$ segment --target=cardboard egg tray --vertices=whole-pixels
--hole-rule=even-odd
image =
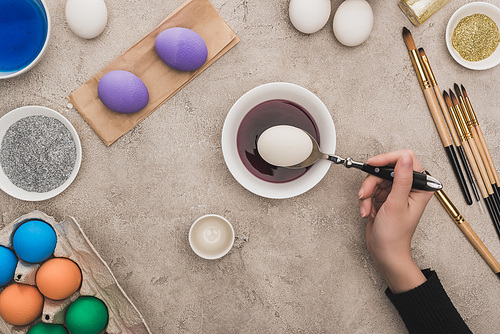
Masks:
[[[38,219],[46,222],[52,226],[57,236],[57,242],[53,257],[63,257],[71,259],[78,264],[82,272],[82,284],[80,290],[70,297],[61,301],[56,301],[44,297],[43,313],[40,319],[27,326],[13,326],[7,323],[0,317],[0,333],[26,333],[36,323],[40,321],[48,323],[64,324],[65,313],[69,305],[81,295],[95,296],[100,299],[106,304],[109,314],[109,322],[103,333],[113,334],[124,333],[136,334],[151,333],[142,316],[123,290],[107,265],[99,255],[77,222],[73,218],[69,217],[58,223],[51,217],[40,211],[35,211],[20,217],[0,231],[0,245],[6,246],[12,249],[12,236],[17,227],[28,220]],[[36,273],[41,264],[30,264],[19,259],[14,278],[14,282],[31,285],[35,285]]]

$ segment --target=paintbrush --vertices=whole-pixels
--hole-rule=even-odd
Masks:
[[[459,135],[462,142],[462,146],[468,159],[482,196],[495,227],[500,226],[500,219],[494,206],[492,200],[483,180],[483,177],[476,162],[476,159],[469,144],[469,140],[471,140],[471,135],[467,128],[465,121],[462,116],[458,105],[454,106],[452,101],[448,93],[444,90],[443,94],[447,107],[454,123],[456,130]],[[470,143],[475,147],[475,142]]]
[[[488,249],[470,226],[465,219],[461,214],[442,189],[435,192],[435,195],[453,220],[476,250],[497,276],[500,277],[500,265]]]
[[[469,205],[472,204],[472,199],[470,194],[457,158],[456,152],[447,129],[437,98],[431,87],[431,84],[428,78],[419,55],[415,46],[414,41],[410,32],[405,26],[402,32],[403,38],[409,52],[410,57],[417,75],[419,82],[426,100],[432,117],[437,128],[440,137],[457,179],[466,201]]]
[[[461,145],[461,142],[458,136],[450,114],[447,111],[447,107],[439,88],[437,81],[433,72],[428,58],[423,48],[419,48],[418,51],[423,65],[432,87],[437,98],[443,115],[454,143],[459,156],[475,197],[478,202],[480,200],[479,195],[475,186],[474,180],[463,149]]]
[[[473,160],[469,159],[470,165],[475,164],[479,170],[480,178],[476,177],[478,184],[482,183],[485,187],[487,196],[485,202],[490,205],[495,217],[494,221],[494,225],[500,238],[500,208],[497,204],[494,193],[493,188],[490,183],[488,177],[484,163],[481,157],[475,141],[472,137],[472,134],[468,128],[465,116],[461,106],[452,90],[450,90],[449,94],[451,98],[454,111],[458,120],[461,124],[461,127],[464,132],[464,135],[470,148],[474,159]]]
[[[497,175],[491,169],[489,164],[488,164],[485,151],[484,151],[476,129],[477,119],[475,122],[473,115],[469,112],[469,108],[467,107],[464,98],[459,94],[457,99],[459,100],[462,112],[466,121],[467,126],[472,136],[472,140],[476,143],[480,156],[480,158],[483,162],[488,178],[484,181],[490,183],[493,190],[493,194],[492,198],[496,205],[499,211],[499,218],[500,216],[500,195],[496,186],[495,181],[494,175]],[[454,84],[459,93],[458,85]]]
[[[487,146],[484,136],[469,98],[468,99],[467,93],[463,85],[461,85],[463,95],[458,93],[461,91],[456,83],[454,87],[461,102],[461,104],[463,100],[463,107],[465,109],[470,120],[470,124],[469,128],[472,132],[472,136],[476,139],[476,143],[480,151],[481,156],[486,166],[490,182],[492,184],[499,206],[500,204],[500,179],[496,171],[492,158],[491,154]]]

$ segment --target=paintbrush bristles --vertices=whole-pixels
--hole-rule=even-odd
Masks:
[[[448,93],[444,90],[443,92],[443,96],[445,100],[446,104],[448,108],[452,108],[453,107],[452,102]]]
[[[453,105],[458,105],[459,103],[455,95],[451,89],[450,90],[450,96],[453,102]]]
[[[464,86],[462,85],[461,84],[461,89],[465,98],[468,98],[468,96]]]
[[[405,27],[403,27],[402,34],[404,41],[409,51],[417,49],[416,48],[416,47],[410,31]]]
[[[458,84],[455,83],[454,85],[454,89],[456,93],[457,97],[461,97],[462,95],[460,91],[460,89],[458,85]]]

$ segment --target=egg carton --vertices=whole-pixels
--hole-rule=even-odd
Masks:
[[[52,226],[57,236],[57,242],[53,257],[63,257],[71,259],[78,264],[82,272],[82,283],[79,291],[65,300],[57,301],[44,297],[43,313],[40,319],[27,326],[14,326],[7,323],[0,317],[0,333],[12,333],[16,334],[27,333],[32,326],[40,321],[45,323],[64,324],[65,313],[69,305],[80,296],[94,296],[100,299],[106,304],[109,314],[109,321],[107,327],[102,333],[113,334],[147,334],[151,333],[141,314],[120,286],[109,267],[99,255],[75,219],[70,217],[59,223],[53,218],[40,211],[35,211],[20,217],[0,231],[0,245],[13,249],[12,244],[13,232],[23,223],[30,220],[37,219],[44,221]],[[36,273],[41,264],[30,264],[19,259],[14,276],[14,282],[31,285],[35,285]]]

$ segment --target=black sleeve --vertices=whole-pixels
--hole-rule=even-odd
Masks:
[[[398,311],[408,330],[411,334],[420,333],[430,334],[433,333],[440,334],[451,333],[455,334],[464,333],[472,333],[463,320],[445,291],[436,273],[431,270],[427,269],[422,271],[427,279],[425,283],[409,291],[398,294],[394,294],[387,288],[386,294]]]

